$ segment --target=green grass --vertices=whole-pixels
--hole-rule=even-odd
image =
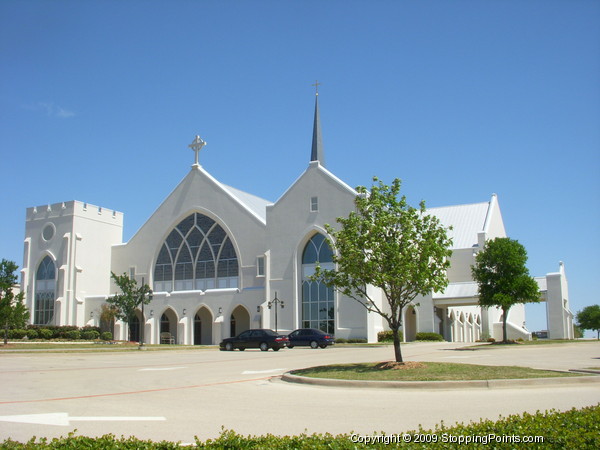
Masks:
[[[423,367],[406,369],[377,369],[377,363],[345,364],[322,366],[298,370],[291,372],[295,375],[317,378],[325,378],[349,380],[400,381],[450,381],[506,379],[539,378],[580,376],[576,374],[541,370],[512,366],[489,366],[453,363],[424,362]]]

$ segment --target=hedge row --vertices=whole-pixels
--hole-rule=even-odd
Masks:
[[[112,333],[108,332],[101,333],[100,328],[88,326],[80,328],[75,326],[40,326],[32,325],[25,329],[14,329],[8,330],[8,339],[37,339],[50,340],[55,339],[78,340],[94,340],[100,338],[104,340],[112,340]]]
[[[393,342],[393,332],[390,330],[386,330],[388,331],[383,331],[378,333],[377,338],[378,342]],[[402,343],[403,340],[403,335],[402,331],[399,331],[399,338]]]
[[[444,339],[442,335],[438,333],[430,332],[418,332],[415,339],[418,341],[444,341]]]
[[[335,342],[339,344],[344,343],[366,343],[368,342],[367,339],[353,338],[351,339],[337,338],[336,337]]]
[[[196,444],[198,448],[225,449],[332,449],[338,450],[372,448],[379,449],[388,448],[425,449],[483,448],[506,449],[520,448],[535,449],[600,449],[600,405],[591,407],[560,412],[554,410],[532,414],[512,415],[497,421],[483,420],[477,423],[463,424],[447,427],[442,424],[431,430],[421,429],[394,435],[374,434],[370,436],[355,434],[343,434],[335,436],[330,434],[303,434],[296,436],[276,436],[269,434],[261,436],[243,436],[231,430],[224,430],[218,438],[203,442],[196,439]],[[174,449],[179,448],[178,444],[166,441],[156,442],[129,437],[118,438],[111,434],[96,438],[78,436],[71,433],[66,437],[50,439],[43,438],[37,440],[35,437],[23,444],[9,439],[0,444],[4,449],[22,449],[43,448],[78,449],[82,448],[95,449]],[[524,442],[529,438],[541,437],[542,441],[534,442]]]
[[[420,341],[445,341],[442,335],[437,333],[427,332],[420,332],[416,334],[415,340]],[[393,342],[393,332],[390,330],[378,332],[378,342]],[[401,343],[403,340],[403,335],[402,331],[399,331],[399,336]]]

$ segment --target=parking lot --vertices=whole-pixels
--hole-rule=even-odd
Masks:
[[[293,434],[319,432],[343,433],[353,431],[366,434],[375,431],[395,433],[417,428],[419,424],[429,428],[443,420],[445,424],[489,418],[495,419],[502,415],[555,408],[561,410],[597,404],[600,400],[598,385],[492,389],[410,390],[331,388],[284,383],[276,377],[289,370],[323,364],[390,360],[393,355],[392,347],[347,346],[323,349],[298,348],[264,352],[257,350],[220,352],[216,349],[106,353],[1,353],[0,391],[0,437],[24,441],[34,436],[61,437],[76,428],[78,434],[94,436],[110,433],[147,439],[193,442],[195,435],[203,439],[217,436],[223,427],[245,434]],[[455,351],[462,343],[413,343],[401,347],[406,360],[457,362],[496,365],[513,365],[562,370],[600,366],[600,343],[590,343],[537,346],[517,346],[479,351]]]

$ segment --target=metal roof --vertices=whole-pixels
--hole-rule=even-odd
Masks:
[[[453,229],[448,231],[448,236],[453,239],[452,249],[469,248],[475,246],[478,242],[478,232],[483,231],[485,222],[489,207],[489,202],[480,203],[433,208],[428,209],[427,212],[436,216],[445,227],[453,226]]]
[[[240,190],[224,184],[220,183],[223,188],[227,191],[248,209],[252,211],[256,215],[262,219],[262,221],[266,223],[266,206],[273,203],[272,202]]]
[[[456,283],[450,283],[444,291],[437,293],[433,293],[433,299],[461,298],[472,297],[478,297],[478,284],[475,282],[458,282]]]

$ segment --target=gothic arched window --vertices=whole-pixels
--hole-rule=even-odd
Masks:
[[[36,273],[35,282],[34,325],[48,325],[52,323],[54,312],[54,308],[56,285],[56,271],[54,261],[47,255],[39,265]]]
[[[172,230],[161,247],[156,262],[154,272],[154,291],[169,291],[202,290],[220,288],[236,288],[238,284],[238,276],[239,272],[238,259],[233,244],[223,228],[212,219],[199,213],[194,213],[183,220]]]
[[[309,277],[314,274],[317,263],[324,269],[331,271],[334,267],[332,256],[332,251],[325,237],[321,234],[315,234],[305,246],[302,256],[302,328],[315,328],[333,334],[335,330],[334,315],[334,293],[333,288],[327,286],[321,282],[311,280]]]

